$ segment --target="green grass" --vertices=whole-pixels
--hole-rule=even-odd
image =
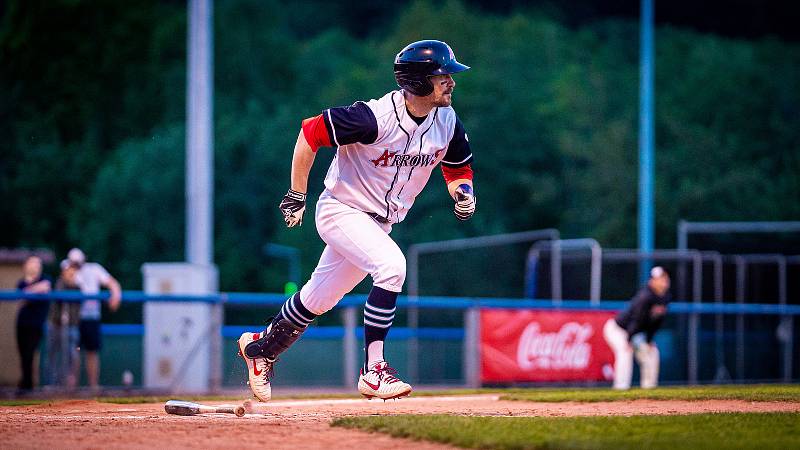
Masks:
[[[702,449],[736,448],[773,449],[800,448],[800,414],[784,413],[735,413],[669,416],[595,417],[475,417],[436,415],[419,415],[352,417],[336,419],[332,425],[390,434],[396,437],[426,440],[468,448],[495,449],[674,449],[679,448]]]
[[[508,400],[545,402],[564,402],[568,401],[591,402],[630,400],[640,399],[659,400],[732,400],[800,402],[800,385],[724,385],[716,386],[668,387],[647,390],[635,389],[627,391],[615,391],[607,388],[575,389],[530,389],[522,391],[518,390],[509,391],[501,395],[501,399]]]
[[[47,403],[51,402],[54,400],[42,399],[9,399],[7,400],[0,400],[0,406],[20,406],[35,405]]]

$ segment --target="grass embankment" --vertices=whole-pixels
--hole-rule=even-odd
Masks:
[[[598,417],[473,417],[438,415],[420,415],[352,417],[336,419],[332,425],[385,433],[398,437],[432,441],[468,448],[515,449],[653,449],[669,449],[684,448],[699,449],[742,448],[773,449],[800,448],[800,415],[788,413],[735,413],[668,416]]]

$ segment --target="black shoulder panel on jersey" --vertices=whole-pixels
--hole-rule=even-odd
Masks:
[[[376,117],[370,108],[363,102],[357,102],[352,105],[341,107],[335,107],[324,111],[322,115],[332,144],[339,146],[351,144],[358,142],[364,144],[371,144],[376,141],[378,134],[378,127]]]
[[[442,160],[442,164],[448,167],[457,168],[462,167],[472,162],[472,154],[466,133],[460,118],[456,117],[456,122],[453,136],[449,143],[446,155]]]

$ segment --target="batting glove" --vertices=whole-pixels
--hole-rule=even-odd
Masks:
[[[292,227],[302,225],[302,221],[305,207],[306,194],[289,189],[280,204],[279,207],[284,217],[287,227]]]
[[[470,186],[466,184],[461,184],[456,189],[454,193],[454,198],[455,202],[454,213],[457,218],[462,221],[465,221],[472,217],[476,208],[476,199]]]

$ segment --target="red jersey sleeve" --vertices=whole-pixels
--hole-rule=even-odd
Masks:
[[[469,163],[465,165],[457,168],[451,167],[445,165],[441,165],[441,169],[445,180],[447,184],[458,179],[464,179],[473,180],[473,171]]]
[[[311,147],[312,151],[316,152],[319,147],[327,147],[332,145],[330,139],[325,123],[321,114],[314,117],[303,120],[302,125],[302,129],[306,140]]]

